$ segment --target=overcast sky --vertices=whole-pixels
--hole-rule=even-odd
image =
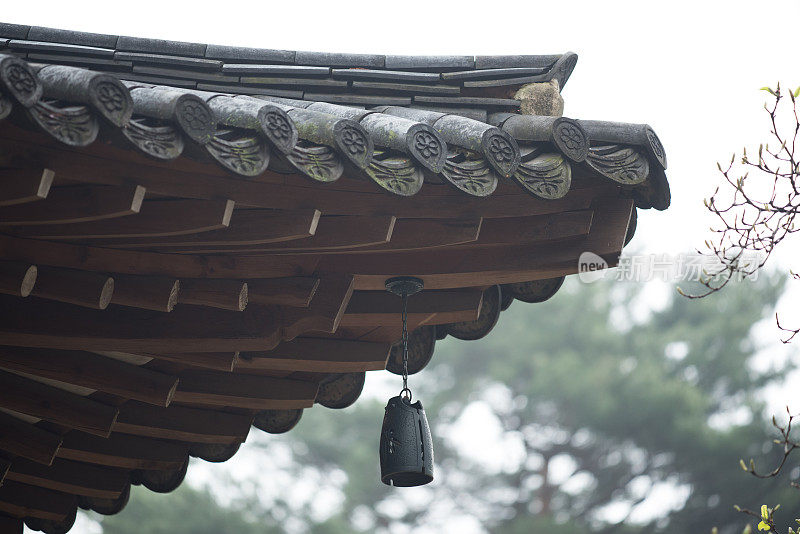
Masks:
[[[4,3],[0,17],[7,22],[104,33],[233,45],[302,50],[405,54],[546,54],[575,51],[580,61],[563,92],[566,117],[650,123],[667,149],[673,204],[667,212],[641,212],[635,246],[645,251],[679,253],[702,245],[707,236],[702,199],[711,193],[719,180],[715,162],[728,160],[742,145],[755,146],[766,138],[767,126],[762,106],[766,95],[757,89],[780,81],[791,88],[800,85],[800,41],[798,37],[800,1],[696,1],[646,2],[642,1],[498,2],[371,1],[211,2],[174,2],[143,0],[132,2],[37,1]]]

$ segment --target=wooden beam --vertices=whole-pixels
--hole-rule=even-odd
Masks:
[[[176,377],[154,371],[88,352],[46,349],[35,349],[16,347],[0,347],[0,368],[19,372],[102,391],[125,398],[138,400],[159,406],[168,406],[179,382]]]
[[[26,262],[0,261],[0,293],[22,297],[27,297],[33,289],[38,275],[38,270],[36,266]]]
[[[283,340],[290,340],[306,332],[312,331],[335,332],[343,316],[353,292],[353,277],[346,274],[325,274],[320,276],[320,284],[315,297],[307,309],[292,308],[285,309],[285,314],[289,319],[286,326],[283,330]]]
[[[342,373],[384,369],[391,345],[387,343],[377,343],[349,340],[313,338],[298,338],[292,341],[283,343],[271,351],[254,353],[243,353],[236,365],[235,370],[241,372],[276,371],[305,371],[323,373]]]
[[[339,339],[352,339],[362,341],[387,343],[394,344],[401,336],[401,328],[394,326],[372,326],[346,327],[340,326],[334,336]],[[408,329],[411,331],[420,325],[409,322]],[[321,334],[320,337],[328,337]],[[317,336],[313,333],[309,335]]]
[[[260,243],[240,243],[222,240],[214,246],[202,246],[202,253],[239,253],[270,252],[279,253],[302,252],[315,252],[356,248],[384,244],[391,239],[396,218],[389,216],[323,216],[314,234],[303,239],[264,242]],[[198,248],[186,248],[177,247],[169,249],[174,252],[191,253],[199,252]],[[260,223],[254,218],[246,223],[253,228],[259,228]]]
[[[248,279],[249,301],[258,304],[268,304],[304,308],[309,306],[319,285],[319,277],[290,277],[286,278],[258,279]]]
[[[11,464],[10,460],[4,458],[0,458],[0,486],[6,478],[8,472],[10,468]]]
[[[227,310],[241,312],[246,308],[248,301],[248,283],[239,280],[205,279],[183,279],[179,299],[179,303],[217,308]]]
[[[210,371],[195,371],[182,374],[178,390],[175,397],[176,402],[215,406],[234,407],[254,410],[303,408],[312,406],[317,392],[318,383],[312,382],[243,374],[217,373]]]
[[[150,200],[143,203],[139,213],[134,216],[106,220],[101,224],[90,222],[54,225],[45,225],[14,228],[14,233],[21,236],[52,240],[73,240],[122,239],[144,237],[170,236],[203,232],[225,228],[229,225],[235,202],[228,200]]]
[[[175,469],[182,465],[188,455],[188,445],[178,442],[164,441],[136,436],[115,433],[104,439],[74,431],[66,434],[62,446],[59,450],[58,457],[88,463],[126,469]]]
[[[0,170],[0,206],[10,206],[32,202],[44,199],[47,197],[54,178],[54,172],[48,169],[38,170],[30,168],[26,169],[13,169],[5,168]]]
[[[0,371],[0,407],[100,436],[108,436],[118,413],[116,408],[92,400],[15,374]]]
[[[483,291],[479,289],[459,289],[457,290],[438,290],[421,292],[408,299],[408,311],[409,321],[436,324],[477,320],[482,301]],[[342,320],[342,326],[372,325],[377,326],[396,326],[402,324],[401,315],[402,300],[398,297],[385,291],[355,291]],[[426,319],[435,314],[437,322],[431,323]]]
[[[584,237],[589,234],[594,216],[594,210],[581,210],[556,214],[525,217],[513,217],[498,219],[489,219],[485,220],[477,241],[468,246],[494,246],[510,244],[529,244],[569,238]]]
[[[65,304],[34,299],[21,300],[0,295],[0,344],[27,347],[98,351],[118,351],[136,354],[150,354],[186,352],[218,352],[259,351],[273,349],[281,340],[290,340],[308,331],[335,331],[352,293],[352,277],[348,275],[324,275],[315,298],[308,309],[255,305],[240,313],[187,306],[156,318],[149,312],[121,307],[113,307],[103,311],[85,309]]]
[[[167,408],[158,408],[130,400],[120,407],[120,413],[114,427],[114,433],[118,432],[153,438],[176,440],[191,443],[221,443],[225,444],[245,441],[249,432],[252,419],[252,415],[241,415],[206,409],[200,409],[174,405]]]
[[[114,292],[111,299],[112,304],[164,312],[171,312],[177,303],[180,289],[180,281],[175,278],[168,277],[128,275],[114,274]]]
[[[131,251],[18,238],[0,235],[0,257],[8,260],[25,261],[38,265],[47,265],[91,271],[139,275],[169,276],[179,278],[269,278],[308,275],[317,270],[318,258],[311,255],[275,256],[267,258],[263,256],[220,257],[216,256],[162,254],[158,253]]]
[[[129,483],[129,473],[124,470],[98,466],[61,459],[56,459],[50,467],[45,466],[23,459],[18,458],[13,460],[7,479],[29,485],[75,495],[81,495],[99,498],[113,499],[119,496],[125,489]]]
[[[8,516],[0,513],[0,532],[3,532],[5,534],[23,534],[24,528],[24,524],[22,519]]]
[[[167,251],[185,250],[193,254],[196,248],[198,252],[207,253],[218,247],[237,246],[241,247],[267,244],[308,238],[315,234],[320,216],[320,212],[314,208],[292,212],[283,212],[256,210],[237,210],[230,222],[230,226],[223,229],[188,235],[172,235],[137,237],[126,239],[100,240],[94,242],[99,245],[111,245],[122,248],[162,248]]]
[[[593,251],[604,259],[611,268],[617,263],[633,207],[632,199],[608,198],[597,204],[591,230],[585,238],[563,243],[541,244],[534,246],[519,244],[472,250],[468,247],[457,247],[453,250],[446,249],[434,251],[360,255],[342,254],[323,256],[318,269],[330,272],[342,272],[353,273],[356,278],[356,288],[362,290],[383,290],[386,278],[401,275],[417,276],[423,279],[426,290],[481,286],[554,277],[577,273],[579,255],[586,251]]]
[[[98,273],[45,266],[40,266],[38,270],[37,282],[33,289],[32,294],[37,297],[44,299],[68,303],[89,308],[104,310],[111,301],[114,291],[114,279],[107,275]]]
[[[30,517],[53,521],[63,521],[75,513],[77,506],[77,501],[75,496],[13,481],[6,481],[0,488],[0,512],[21,518]]]
[[[243,350],[269,350],[286,336],[302,334],[305,318],[310,326],[324,326],[323,322],[332,318],[321,311],[317,314],[308,316],[295,313],[296,308],[283,308],[260,306],[250,306],[242,313],[188,306],[176,308],[172,313],[155,316],[150,312],[122,307],[113,307],[103,311],[86,309],[55,302],[0,296],[0,344],[31,347],[99,351],[118,351],[136,354],[151,354],[183,352],[233,352]]]
[[[139,213],[145,194],[145,188],[133,185],[129,186],[72,186],[53,189],[44,201],[4,208],[0,213],[0,226],[19,226],[57,224],[68,224],[95,221],[126,216]]]
[[[162,360],[182,364],[187,366],[204,368],[228,372],[233,370],[239,358],[239,352],[211,352],[205,353],[201,352],[191,353],[159,353],[155,354],[146,354],[145,356],[151,357],[157,360]]]
[[[320,210],[327,215],[383,215],[390,213],[403,218],[453,218],[523,216],[588,208],[595,197],[617,188],[613,185],[595,181],[591,186],[580,188],[574,186],[564,198],[555,200],[541,200],[509,187],[510,195],[497,190],[492,196],[479,198],[467,197],[444,186],[426,186],[412,199],[388,195],[381,191],[336,189],[331,187],[287,183],[285,176],[266,172],[256,180],[246,180],[228,175],[225,171],[214,166],[197,164],[184,158],[180,161],[162,164],[122,149],[109,146],[93,145],[90,150],[66,149],[57,142],[44,139],[40,135],[6,124],[0,135],[0,147],[13,153],[32,153],[36,160],[59,170],[59,176],[79,182],[109,185],[124,184],[133,167],[137,169],[135,181],[153,193],[167,196],[204,199],[230,198],[242,206],[288,210],[311,208]],[[345,177],[336,182],[369,186]],[[582,171],[575,168],[574,175]],[[573,176],[573,184],[579,181]]]
[[[0,450],[8,453],[26,458],[45,465],[51,464],[62,442],[61,436],[42,429],[27,422],[0,411]]]
[[[482,227],[482,219],[478,218],[449,220],[439,219],[398,219],[391,239],[388,243],[352,251],[356,253],[365,253],[377,251],[405,251],[434,248],[474,242],[477,240]]]

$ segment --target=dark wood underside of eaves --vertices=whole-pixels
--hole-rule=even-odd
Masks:
[[[399,299],[383,290],[386,278],[408,274],[424,279],[426,290],[409,301],[413,363],[420,368],[429,360],[437,337],[474,339],[487,333],[513,298],[532,303],[552,296],[564,276],[577,272],[579,254],[590,250],[614,267],[637,214],[628,190],[583,166],[574,166],[569,190],[562,198],[546,200],[529,195],[507,179],[488,197],[469,196],[444,183],[428,183],[413,197],[391,195],[363,177],[347,174],[334,183],[317,183],[302,176],[266,171],[254,178],[235,175],[198,157],[157,161],[104,139],[84,148],[70,147],[20,123],[0,122],[0,481],[0,527],[21,528],[23,518],[28,527],[54,533],[70,528],[77,506],[109,515],[122,509],[133,483],[161,492],[174,489],[184,477],[189,456],[221,462],[233,455],[253,427],[275,433],[291,430],[305,407],[343,408],[357,399],[367,370],[393,369],[393,345],[400,337]]]
[[[0,316],[0,407],[24,418],[6,417],[0,448],[10,464],[0,496],[0,511],[47,528],[70,519],[76,505],[107,512],[117,510],[132,480],[158,490],[182,477],[189,454],[216,461],[226,458],[245,440],[254,417],[267,431],[281,431],[296,412],[317,402],[334,406],[357,396],[363,371],[384,369],[391,344],[399,337],[398,300],[381,290],[386,277],[405,274],[423,277],[427,290],[410,303],[411,328],[476,321],[487,286],[559,277],[576,271],[578,254],[591,249],[614,266],[629,224],[633,205],[614,185],[578,176],[568,196],[552,202],[534,199],[505,184],[492,197],[474,200],[443,186],[427,186],[414,200],[388,196],[370,183],[346,177],[331,185],[308,184],[301,178],[267,173],[251,181],[225,174],[216,167],[187,160],[166,164],[109,145],[73,150],[6,123],[0,128],[4,205],[0,210],[0,258]]]

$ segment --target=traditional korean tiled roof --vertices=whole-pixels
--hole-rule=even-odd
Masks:
[[[341,409],[356,401],[368,370],[400,371],[399,299],[383,290],[386,278],[406,274],[424,279],[426,290],[410,299],[410,372],[417,372],[431,359],[437,338],[477,339],[487,334],[512,301],[540,302],[552,296],[588,250],[613,267],[636,228],[636,208],[666,210],[670,199],[664,148],[650,126],[519,113],[529,83],[562,88],[575,66],[577,55],[419,57],[296,52],[186,43],[0,24],[0,431],[0,520],[0,528],[27,526],[53,534],[69,531],[78,506],[108,515],[124,508],[132,483],[165,493],[182,482],[190,456],[218,462],[233,456],[252,426],[270,433],[288,432],[312,404]]]
[[[411,196],[420,190],[425,179],[447,183],[471,196],[490,196],[501,179],[511,179],[529,193],[544,199],[562,198],[570,188],[572,165],[586,165],[599,175],[630,188],[639,208],[667,208],[670,194],[664,173],[666,159],[662,144],[650,126],[515,114],[521,101],[495,96],[514,93],[523,84],[555,80],[563,87],[578,60],[575,54],[536,56],[452,56],[420,57],[319,53],[250,49],[94,34],[5,24],[0,25],[0,53],[8,54],[5,65],[33,84],[27,93],[7,84],[0,118],[16,104],[28,110],[34,122],[65,145],[87,146],[96,140],[104,124],[117,129],[133,147],[156,159],[173,160],[189,146],[207,154],[228,170],[246,177],[258,176],[268,168],[280,172],[300,172],[319,182],[335,182],[348,167],[396,195]]]

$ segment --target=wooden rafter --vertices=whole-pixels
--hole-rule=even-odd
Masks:
[[[294,239],[288,239],[246,243],[237,240],[235,236],[220,235],[219,243],[192,247],[173,247],[169,251],[181,253],[272,253],[317,252],[366,247],[388,243],[392,237],[395,221],[393,216],[326,216],[321,218],[315,232],[311,235],[298,236]],[[269,221],[262,223],[257,217],[249,217],[252,221],[245,221],[248,227],[263,232],[270,227]],[[255,211],[244,211],[245,214],[255,214]]]
[[[44,299],[57,301],[95,309],[104,310],[111,301],[114,291],[114,279],[106,274],[45,266],[40,266],[38,270],[36,282],[32,292],[34,296]]]
[[[2,412],[0,412],[0,450],[13,455],[17,455],[45,465],[51,464],[62,442],[61,436],[38,427],[30,423]]]
[[[413,322],[425,322],[429,324],[438,324],[430,321],[432,316],[436,315],[437,322],[444,323],[475,320],[478,316],[482,300],[483,292],[478,289],[459,289],[455,290],[424,291],[408,301],[408,310],[409,320]],[[401,324],[401,299],[385,291],[355,291],[342,320],[342,326],[396,326]]]
[[[195,404],[199,405],[232,407],[257,410],[274,409],[291,409],[312,407],[317,391],[318,383],[279,378],[251,375],[224,373],[209,371],[193,371],[181,375],[181,381],[175,397],[176,402]]]
[[[210,307],[239,312],[246,308],[248,301],[248,284],[240,280],[208,279],[182,279],[179,300],[180,304],[189,304]]]
[[[130,482],[128,472],[124,470],[98,466],[61,459],[56,459],[50,467],[22,459],[14,459],[6,479],[29,485],[53,490],[75,495],[82,495],[99,498],[114,499],[122,493]]]
[[[174,236],[209,231],[227,227],[230,223],[234,205],[233,200],[148,200],[143,203],[138,214],[133,216],[110,219],[101,224],[90,222],[83,222],[67,224],[14,227],[14,233],[21,236],[52,240],[79,240],[120,239],[144,237]]]
[[[397,221],[391,240],[387,243],[373,246],[361,250],[355,249],[352,253],[365,253],[379,251],[406,251],[441,247],[474,242],[478,239],[482,226],[482,218],[472,218],[470,219],[444,220],[440,219],[401,219]]]
[[[424,252],[394,253],[355,256],[344,254],[323,256],[319,268],[331,272],[345,272],[354,273],[356,280],[356,288],[363,290],[383,290],[386,277],[409,274],[423,278],[426,289],[441,289],[459,287],[469,287],[556,277],[576,273],[578,269],[577,259],[583,251],[593,251],[607,261],[610,266],[616,265],[633,207],[633,201],[629,199],[609,198],[595,208],[594,223],[586,238],[567,243],[542,244],[535,247],[526,247],[522,244],[494,247],[490,255],[481,250],[460,249]]]
[[[67,383],[161,406],[169,405],[178,383],[178,378],[88,352],[47,349],[34,349],[18,347],[0,347],[0,368]]]
[[[172,362],[192,367],[197,367],[229,372],[233,370],[239,358],[239,352],[206,352],[184,353],[171,353],[160,352],[153,354],[146,354],[145,356],[160,360]]]
[[[0,173],[0,206],[10,206],[38,201],[47,197],[55,176],[53,170],[45,169],[23,168],[19,169],[9,168],[1,168]]]
[[[249,433],[252,416],[235,414],[207,409],[200,409],[174,405],[164,409],[133,401],[128,401],[120,407],[120,413],[113,427],[115,432],[154,438],[175,440],[193,443],[235,443],[244,441]]]
[[[0,343],[8,345],[75,350],[130,352],[134,354],[168,352],[233,352],[243,350],[267,350],[273,348],[285,336],[294,337],[309,328],[333,327],[338,317],[337,311],[321,306],[311,315],[297,313],[298,308],[283,308],[263,306],[249,306],[243,313],[189,306],[178,307],[169,314],[119,307],[111,307],[105,310],[91,310],[60,303],[32,299],[5,301],[14,297],[0,296]],[[342,305],[343,294],[335,295],[337,307]]]
[[[112,304],[164,312],[170,312],[177,303],[180,287],[180,282],[177,278],[153,276],[143,276],[114,274],[114,292],[111,299]]]
[[[139,213],[145,194],[145,187],[135,186],[80,186],[56,188],[51,190],[44,201],[4,208],[0,213],[0,226],[19,226],[80,223],[115,218]]]
[[[38,274],[38,270],[36,266],[26,262],[0,261],[0,293],[22,297],[26,297],[33,291]]]
[[[230,219],[230,225],[222,229],[177,235],[169,235],[123,238],[107,240],[101,239],[92,242],[98,245],[110,245],[120,248],[135,248],[157,249],[172,252],[185,249],[191,252],[196,250],[203,253],[209,253],[220,247],[241,247],[263,245],[270,243],[307,239],[315,234],[320,217],[320,211],[313,209],[291,212],[282,212],[271,210],[237,210]]]
[[[122,250],[18,238],[0,235],[0,256],[8,260],[27,262],[38,265],[45,265],[92,271],[140,275],[170,276],[177,278],[222,278],[237,279],[287,277],[312,274],[316,270],[319,259],[311,255],[278,257],[267,260],[262,256],[223,257],[196,255],[180,255]]]
[[[254,303],[261,304],[269,304],[293,307],[308,307],[319,285],[319,277],[289,277],[287,278],[257,279],[248,279],[249,300]]]
[[[75,512],[77,505],[76,496],[14,481],[7,481],[0,488],[0,511],[16,517],[31,517],[53,521],[62,521]]]
[[[37,381],[7,372],[0,371],[0,407],[15,411],[29,416],[43,419],[103,437],[109,436],[118,412],[115,407],[106,405]]]
[[[278,371],[305,371],[322,373],[339,372],[353,372],[384,369],[390,346],[386,343],[378,343],[350,340],[307,338],[298,338],[292,341],[283,343],[269,352],[244,353],[236,363],[235,370],[241,372]]]
[[[58,452],[57,457],[88,463],[126,469],[175,469],[181,467],[186,460],[188,453],[188,445],[178,442],[166,441],[135,436],[115,433],[105,439],[79,432],[69,432],[65,436],[61,447]]]

